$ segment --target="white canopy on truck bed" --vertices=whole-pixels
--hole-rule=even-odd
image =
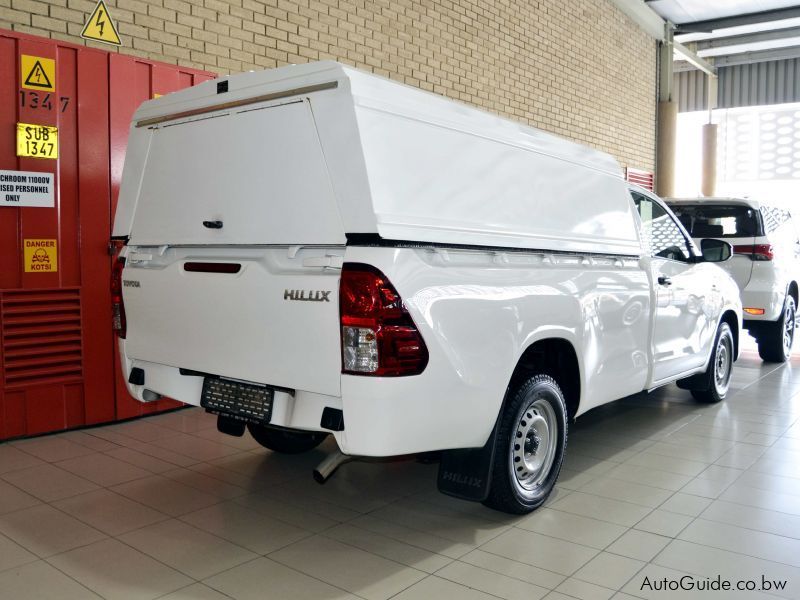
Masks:
[[[581,252],[639,255],[640,247],[628,191],[617,162],[609,155],[451,100],[332,62],[319,62],[221,78],[144,103],[134,116],[113,235],[130,238],[130,245],[225,245],[344,244],[347,234],[377,234],[385,240]]]

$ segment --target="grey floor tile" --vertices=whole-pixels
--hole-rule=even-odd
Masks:
[[[567,579],[556,589],[554,593],[546,597],[550,600],[561,598],[575,598],[579,600],[607,600],[614,595],[615,590],[607,588],[581,580],[572,577]]]
[[[42,504],[26,509],[0,516],[0,532],[39,557],[47,557],[106,538],[103,533],[51,506]]]
[[[457,598],[460,600],[493,600],[497,597],[488,594],[445,579],[434,576],[429,576],[397,595],[393,600],[429,600],[432,598]]]
[[[115,492],[171,516],[180,516],[220,502],[219,498],[159,475],[154,475],[115,486],[111,489]]]
[[[574,492],[550,506],[554,509],[629,527],[635,524],[650,512],[650,508],[629,502],[606,498],[579,492]]]
[[[671,540],[671,538],[656,534],[635,529],[631,529],[606,548],[607,552],[647,562],[656,556]]]
[[[325,531],[325,536],[385,558],[428,573],[434,573],[446,565],[452,562],[452,558],[382,535],[370,531],[366,529],[348,524],[342,524]]]
[[[105,598],[118,598],[128,600],[150,600],[185,587],[193,583],[192,579],[117,540],[107,539],[49,558],[48,562],[85,586]]]
[[[164,520],[169,519],[167,515],[109,490],[100,489],[52,503],[56,508],[111,536],[116,536],[129,531]]]
[[[240,546],[236,545],[182,521],[172,519],[144,527],[119,536],[119,540],[173,568],[195,579],[203,579],[219,573],[256,558],[258,555]]]
[[[68,459],[54,464],[59,467],[103,487],[107,487],[148,476],[150,472],[141,468],[101,453],[95,453]]]
[[[624,585],[644,566],[645,562],[606,552],[602,552],[592,559],[574,574],[574,578],[615,590],[620,588]]]
[[[41,503],[41,501],[33,496],[25,492],[13,485],[0,479],[0,515],[30,507]]]
[[[44,463],[45,461],[19,449],[10,444],[4,444],[0,446],[0,475],[7,472],[28,467],[36,466]]]
[[[387,600],[425,577],[426,573],[362,550],[325,537],[313,537],[298,542],[270,554],[269,558],[308,575],[369,600]]]
[[[98,485],[51,464],[44,464],[5,473],[2,478],[31,495],[43,501],[48,502],[77,495],[91,490],[98,489]]]
[[[437,576],[468,587],[472,589],[481,591],[491,595],[509,600],[538,600],[548,594],[550,590],[536,585],[487,570],[459,561],[454,561],[437,572]]]
[[[38,560],[37,556],[26,550],[21,546],[6,536],[0,534],[0,572],[14,567],[18,567],[24,564]]]
[[[15,600],[43,600],[49,598],[61,600],[85,600],[94,599],[101,600],[101,597],[44,561],[38,561],[0,572],[0,589],[3,597]]]
[[[309,530],[300,528],[280,520],[233,502],[224,502],[181,516],[182,520],[219,537],[258,554],[266,554],[289,545],[311,535]]]
[[[16,441],[11,444],[17,448],[46,462],[53,462],[94,453],[92,449],[69,440],[62,434],[57,434]]]
[[[698,516],[712,501],[711,499],[704,497],[679,492],[668,498],[659,508],[668,511],[694,517]]]
[[[621,536],[627,529],[623,526],[587,517],[548,508],[542,508],[516,523],[516,527],[592,547],[602,549]]]
[[[564,575],[571,575],[599,553],[596,549],[531,532],[518,529],[511,529],[482,545],[480,549],[484,551],[545,569]]]
[[[475,550],[458,559],[462,562],[490,571],[542,587],[550,589],[556,588],[561,582],[565,580],[565,576],[558,573],[527,564],[519,561],[479,550]]]
[[[277,600],[288,598],[295,600],[357,600],[357,596],[316,579],[267,558],[260,558],[231,569],[204,581],[206,585],[232,598],[239,600]]]

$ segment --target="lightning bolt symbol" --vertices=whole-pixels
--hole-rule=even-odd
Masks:
[[[105,24],[105,22],[103,19],[103,14],[104,14],[102,9],[101,8],[98,12],[95,23],[96,26],[99,27],[100,35],[102,38]]]

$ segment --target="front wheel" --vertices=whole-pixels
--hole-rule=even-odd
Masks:
[[[551,492],[559,475],[567,441],[567,424],[566,403],[562,392],[556,381],[548,375],[541,374],[531,377],[510,391],[505,408],[498,424],[496,446],[489,495],[483,504],[495,509],[512,514],[524,514],[532,511],[543,504]]]
[[[794,338],[796,315],[796,305],[793,296],[787,296],[781,316],[777,321],[764,323],[765,327],[758,335],[757,340],[759,354],[763,361],[779,363],[785,362],[790,358]]]
[[[259,444],[268,449],[279,453],[290,454],[298,454],[312,450],[325,440],[328,434],[324,433],[295,431],[249,423],[247,427],[252,436]]]
[[[727,323],[720,323],[715,339],[714,346],[707,371],[700,377],[705,384],[700,388],[691,390],[693,397],[701,402],[714,403],[722,401],[726,396],[728,392],[733,365],[735,348],[733,336],[730,327]]]

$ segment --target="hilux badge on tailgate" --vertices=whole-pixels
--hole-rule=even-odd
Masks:
[[[286,289],[284,292],[284,300],[299,301],[330,302],[329,296],[332,292],[330,291],[314,290],[290,290]]]

